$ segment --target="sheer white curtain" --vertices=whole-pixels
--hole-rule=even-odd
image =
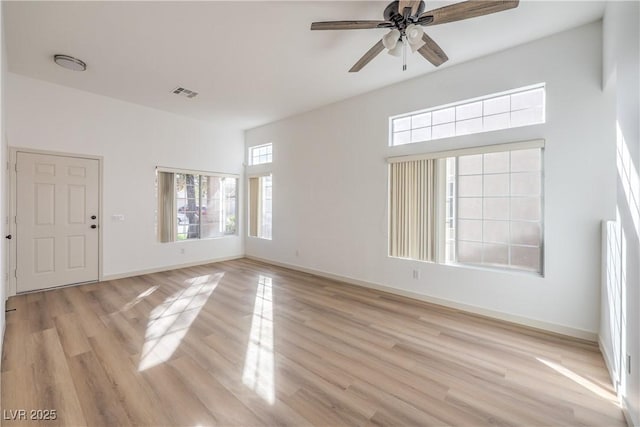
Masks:
[[[436,209],[435,205],[436,193],[436,160],[432,159],[390,163],[390,256],[427,261],[433,261],[435,253],[435,221]]]

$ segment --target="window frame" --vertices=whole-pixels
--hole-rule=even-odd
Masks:
[[[202,194],[198,195],[199,222],[198,223],[198,237],[194,238],[178,239],[178,223],[176,223],[176,227],[174,239],[166,242],[160,242],[158,238],[159,243],[180,243],[192,241],[209,240],[233,237],[239,237],[239,231],[240,183],[240,174],[217,172],[189,169],[176,168],[160,166],[156,166],[156,198],[158,201],[159,195],[157,186],[159,173],[170,173],[174,174],[174,178],[173,194],[172,198],[173,202],[173,219],[175,220],[178,214],[177,199],[177,189],[175,185],[176,174],[191,175],[198,175],[200,180],[202,176],[206,177],[229,178],[235,180],[235,206],[236,218],[235,231],[232,233],[223,233],[222,235],[209,237],[202,237],[201,233],[202,220],[201,222],[202,214]],[[158,231],[158,215],[156,214],[156,234]],[[156,203],[156,213],[158,208],[158,204]]]
[[[426,159],[437,159],[437,166],[434,176],[436,188],[436,211],[435,253],[432,261],[422,261],[417,259],[396,257],[391,255],[390,238],[388,244],[387,256],[390,258],[459,267],[516,274],[531,275],[537,277],[545,277],[545,165],[544,161],[545,143],[544,138],[525,141],[471,147],[452,150],[433,152],[411,155],[388,157],[387,162],[392,163]],[[446,228],[446,201],[447,191],[446,162],[448,158],[454,157],[457,166],[457,157],[469,155],[516,151],[529,149],[540,148],[540,192],[539,196],[540,204],[540,248],[539,270],[533,270],[508,266],[461,262],[457,261],[457,247],[456,251],[456,261],[447,261]],[[389,175],[387,196],[389,227],[391,227],[390,208],[391,184],[391,178]],[[454,208],[455,229],[457,234],[457,208]],[[453,199],[456,204],[457,189],[458,183],[456,179],[456,195]],[[457,236],[453,239],[457,242]]]
[[[546,83],[543,82],[527,86],[459,101],[447,104],[432,107],[389,117],[388,134],[388,147],[394,147],[423,143],[437,140],[484,133],[542,124],[546,123]],[[513,109],[511,101],[512,96],[533,91],[542,89],[542,99],[541,112],[542,120],[538,122],[515,125],[511,125],[511,113],[530,110],[532,107],[521,109]],[[505,96],[509,96],[509,108],[507,111],[484,115],[484,102],[500,98]],[[409,128],[398,132],[410,132],[408,142],[399,144],[394,144],[394,121],[405,118],[409,119],[410,123]],[[474,104],[479,102],[482,104],[480,115],[468,118],[457,120],[457,108]],[[491,117],[509,113],[509,126],[484,129],[485,117]],[[457,124],[465,121],[481,119],[482,127],[480,130],[457,134]],[[444,111],[449,109],[453,109],[453,120],[440,123],[434,125],[433,113]],[[441,126],[453,124],[454,130],[452,135],[433,138],[433,126]],[[430,128],[429,138],[416,141],[411,141],[413,130]],[[427,113],[431,113],[428,125],[413,128],[413,118]]]

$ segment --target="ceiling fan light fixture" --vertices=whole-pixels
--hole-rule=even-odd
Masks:
[[[426,44],[423,40],[421,40],[417,43],[409,43],[412,53],[414,53],[417,51]]]
[[[393,48],[388,50],[388,54],[395,57],[399,57],[402,55],[403,49],[403,45],[404,45],[402,40],[398,40],[396,44]]]
[[[397,29],[392,29],[391,31],[384,36],[382,40],[383,42],[384,47],[390,51],[394,49],[397,45],[401,35],[400,31]]]
[[[56,64],[64,68],[75,71],[85,71],[87,67],[86,63],[76,58],[67,55],[55,54],[53,59]]]
[[[407,26],[405,31],[406,37],[411,49],[414,53],[423,46],[426,44],[422,38],[424,31],[420,26],[413,24]]]
[[[415,41],[420,40],[424,31],[421,27],[415,24],[411,24],[406,27],[405,33],[410,41]]]

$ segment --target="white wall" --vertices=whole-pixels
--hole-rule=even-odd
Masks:
[[[640,179],[638,175],[640,168],[640,4],[636,2],[608,2],[605,14],[603,32],[604,46],[603,69],[603,87],[613,113],[605,123],[608,128],[608,144],[617,146],[617,156],[616,215],[618,238],[621,242],[620,260],[609,264],[609,269],[620,269],[603,282],[600,333],[601,345],[611,371],[614,384],[620,381],[618,393],[634,425],[640,425],[640,303]],[[627,368],[627,355],[631,356],[631,374]]]
[[[242,174],[243,148],[243,133],[239,130],[218,128],[207,123],[97,95],[29,78],[8,72],[7,93],[7,125],[9,146],[92,155],[103,156],[103,217],[101,222],[103,241],[103,273],[106,277],[153,269],[228,257],[242,256],[244,250],[241,235],[207,240],[171,243],[157,243],[154,213],[156,207],[155,180],[155,166],[160,166]],[[115,214],[124,214],[125,222],[114,222],[111,217]]]
[[[270,142],[274,144],[273,180],[274,220],[272,241],[247,238],[246,244],[247,255],[379,285],[473,307],[480,311],[595,339],[599,323],[600,219],[613,217],[615,202],[615,148],[605,141],[606,132],[601,124],[605,110],[601,85],[601,21],[579,28],[398,84],[246,132],[245,145],[249,146]],[[545,278],[528,274],[500,272],[408,261],[387,257],[387,156],[524,140],[545,138]],[[388,120],[389,116],[533,84],[547,83],[547,124],[396,147],[388,147]],[[421,280],[412,279],[412,269],[419,269]]]

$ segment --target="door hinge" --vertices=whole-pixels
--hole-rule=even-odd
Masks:
[[[14,168],[15,168],[15,172],[18,172],[18,168],[17,163],[15,163]]]
[[[18,279],[17,278],[17,269],[14,269],[14,278]]]

